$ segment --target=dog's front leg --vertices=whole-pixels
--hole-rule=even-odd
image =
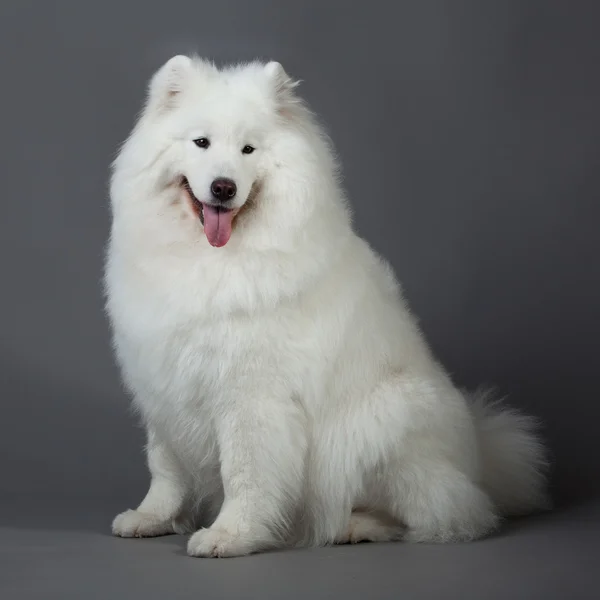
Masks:
[[[123,537],[152,537],[176,532],[175,520],[183,506],[188,492],[186,479],[175,456],[167,445],[159,439],[153,430],[149,427],[148,431],[147,454],[148,466],[152,477],[150,487],[145,497],[137,509],[124,511],[114,519],[112,529],[114,534]]]
[[[192,556],[213,557],[240,556],[283,544],[290,518],[299,501],[303,479],[303,469],[307,444],[306,425],[302,408],[293,400],[290,393],[280,389],[279,393],[273,394],[277,385],[272,384],[270,390],[256,390],[251,395],[247,389],[242,394],[229,395],[220,402],[216,414],[216,424],[225,497],[220,513],[211,527],[197,531],[190,539],[187,552]]]

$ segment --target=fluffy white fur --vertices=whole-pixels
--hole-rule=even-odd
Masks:
[[[187,548],[193,556],[237,556],[277,546],[393,540],[436,542],[471,540],[492,532],[503,515],[523,514],[546,506],[544,473],[545,453],[529,418],[498,406],[481,393],[472,398],[457,389],[431,353],[408,309],[390,267],[353,230],[331,147],[315,119],[295,93],[295,86],[278,63],[257,63],[220,69],[200,59],[177,56],[154,75],[143,112],[115,161],[111,187],[113,221],[106,266],[107,305],[119,365],[147,431],[151,488],[139,506],[116,517],[112,531],[119,536],[150,536],[196,530]],[[207,200],[212,179],[225,176],[235,180],[238,190],[233,235],[224,247],[212,248],[182,182],[183,175],[200,201]],[[193,139],[210,138],[210,148],[198,148]],[[257,149],[251,155],[240,152],[248,143]]]

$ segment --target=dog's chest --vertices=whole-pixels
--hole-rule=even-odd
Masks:
[[[112,284],[109,305],[117,353],[124,377],[146,422],[159,430],[188,454],[213,439],[212,426],[217,403],[227,398],[232,387],[239,387],[243,377],[269,382],[269,377],[285,379],[296,394],[306,380],[305,373],[316,359],[312,339],[313,320],[295,303],[271,303],[268,308],[240,308],[246,295],[252,302],[257,282],[245,282],[244,286],[234,277],[224,278],[219,287],[207,288],[205,271],[203,285],[195,284],[192,270],[186,274],[179,263],[166,273],[150,269],[142,273],[136,268],[126,268],[115,262],[116,268],[109,278]],[[238,306],[235,310],[227,310],[230,303]]]
[[[266,315],[224,315],[206,314],[200,309],[194,314],[190,314],[189,309],[179,310],[172,298],[168,301],[158,295],[135,300],[129,292],[126,303],[119,307],[117,318],[113,319],[116,348],[125,378],[146,418],[162,420],[184,419],[203,410],[210,410],[210,404],[214,398],[224,395],[240,375],[268,367],[276,362],[281,364],[286,353],[282,348],[290,348],[293,333],[297,334],[277,312]]]
[[[251,341],[248,334],[244,337],[233,330],[232,324],[225,321],[208,322],[200,315],[196,321],[179,322],[175,319],[164,319],[164,313],[160,327],[122,326],[116,336],[121,361],[127,378],[136,393],[136,400],[148,415],[170,419],[184,417],[186,412],[197,412],[226,388],[234,370],[245,361]]]

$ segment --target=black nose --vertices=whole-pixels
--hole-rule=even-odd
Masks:
[[[236,194],[237,190],[236,184],[232,180],[225,178],[220,178],[213,181],[211,185],[211,191],[215,199],[224,202],[228,201],[234,198]]]

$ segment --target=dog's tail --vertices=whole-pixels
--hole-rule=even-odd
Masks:
[[[502,405],[501,401],[493,399],[491,391],[481,389],[470,395],[482,459],[481,486],[488,494],[500,514],[508,516],[524,515],[536,511],[549,509],[551,504],[547,489],[548,453],[538,433],[538,423],[535,419]]]

